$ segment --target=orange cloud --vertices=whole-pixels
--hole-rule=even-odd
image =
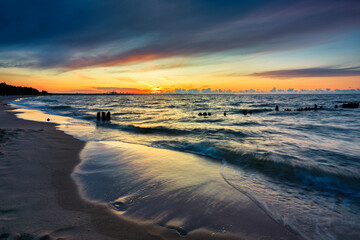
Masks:
[[[15,78],[20,77],[22,78],[27,77],[31,77],[31,75],[27,74],[12,73],[8,72],[0,72],[0,77],[3,78],[10,78],[17,77]]]
[[[81,78],[85,79],[94,80],[95,78],[90,77],[83,74],[77,72],[73,72],[75,75]]]
[[[144,72],[160,70],[171,69],[176,68],[180,68],[186,66],[182,63],[178,63],[176,64],[165,64],[155,65],[147,67],[141,68],[138,70],[132,70],[135,72]]]
[[[151,92],[149,91],[151,90],[147,90],[135,88],[128,88],[110,87],[94,87],[94,89],[99,90],[105,92],[112,92],[121,93],[138,94],[143,94]]]
[[[127,82],[136,83],[136,81],[128,77],[112,77],[115,79],[121,81]]]

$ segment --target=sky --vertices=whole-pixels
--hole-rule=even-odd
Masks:
[[[144,93],[172,91],[176,88],[191,89],[202,89],[206,88],[242,91],[253,89],[260,91],[269,91],[274,88],[281,89],[360,89],[360,0],[322,0],[313,1],[295,0],[278,1],[186,0],[63,0],[59,1],[37,0],[1,0],[0,5],[0,82],[16,85],[28,86],[51,92],[70,92],[89,93],[113,91],[135,93]]]

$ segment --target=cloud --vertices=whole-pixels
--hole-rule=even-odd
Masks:
[[[349,76],[360,76],[360,67],[350,67],[348,68],[313,68],[293,69],[281,70],[261,72],[257,73],[250,74],[250,76],[270,78],[293,78],[316,77],[333,77],[340,76],[344,77]]]
[[[94,80],[95,78],[87,76],[83,74],[76,72],[74,72],[72,73],[79,77],[85,79]]]
[[[109,0],[105,1],[74,1],[70,0],[54,1],[39,0],[29,1],[23,0],[15,1],[5,0],[0,2],[0,66],[7,67],[59,68],[74,69],[96,66],[113,66],[130,64],[177,56],[197,56],[235,50],[244,53],[264,51],[275,51],[315,44],[320,39],[326,40],[335,33],[360,29],[360,5],[358,0],[340,1],[327,0],[311,1],[288,1],[282,0],[269,2],[256,0],[252,1],[191,1],[142,0],[124,1]],[[1,57],[8,51],[30,53],[20,61],[18,57],[13,56],[9,58]]]
[[[127,88],[111,87],[94,87],[94,89],[102,91],[109,92],[126,93],[134,93],[139,94],[144,93],[148,93],[148,91],[146,90],[135,88]]]
[[[114,79],[121,81],[127,82],[136,83],[136,81],[128,77],[114,77]]]
[[[14,78],[12,77],[21,78],[28,78],[33,76],[26,74],[13,73],[5,72],[4,72],[0,72],[0,78]]]
[[[127,67],[121,70],[111,71],[113,73],[123,73],[130,72],[135,73],[144,72],[155,71],[171,69],[177,68],[181,68],[191,66],[195,66],[198,64],[191,64],[177,63],[174,63],[170,64],[160,64],[148,66],[140,68],[133,68]]]
[[[1,47],[0,50],[0,68],[9,68],[13,67],[20,68],[34,67],[37,66],[38,62],[37,56],[32,52],[30,51],[23,51],[9,50],[1,51]]]
[[[180,68],[188,66],[190,66],[189,64],[177,63],[173,64],[162,64],[154,65],[138,69],[139,70],[134,70],[134,72],[146,72],[150,71],[165,70],[169,69]],[[191,66],[193,66],[192,64]]]

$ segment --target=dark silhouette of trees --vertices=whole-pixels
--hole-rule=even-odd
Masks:
[[[40,92],[36,89],[28,87],[22,87],[9,85],[5,83],[0,83],[0,95],[41,95],[39,94],[45,95],[49,93],[45,91]]]

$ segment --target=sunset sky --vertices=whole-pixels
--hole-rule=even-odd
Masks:
[[[2,0],[0,4],[0,82],[16,85],[28,86],[52,92],[101,92],[114,91],[142,93],[157,90],[166,91],[178,88],[203,88],[240,90],[253,89],[268,91],[275,87],[279,89],[339,89],[360,88],[360,1],[319,0],[315,1],[266,1],[158,0],[76,0],[51,1],[47,0]]]

